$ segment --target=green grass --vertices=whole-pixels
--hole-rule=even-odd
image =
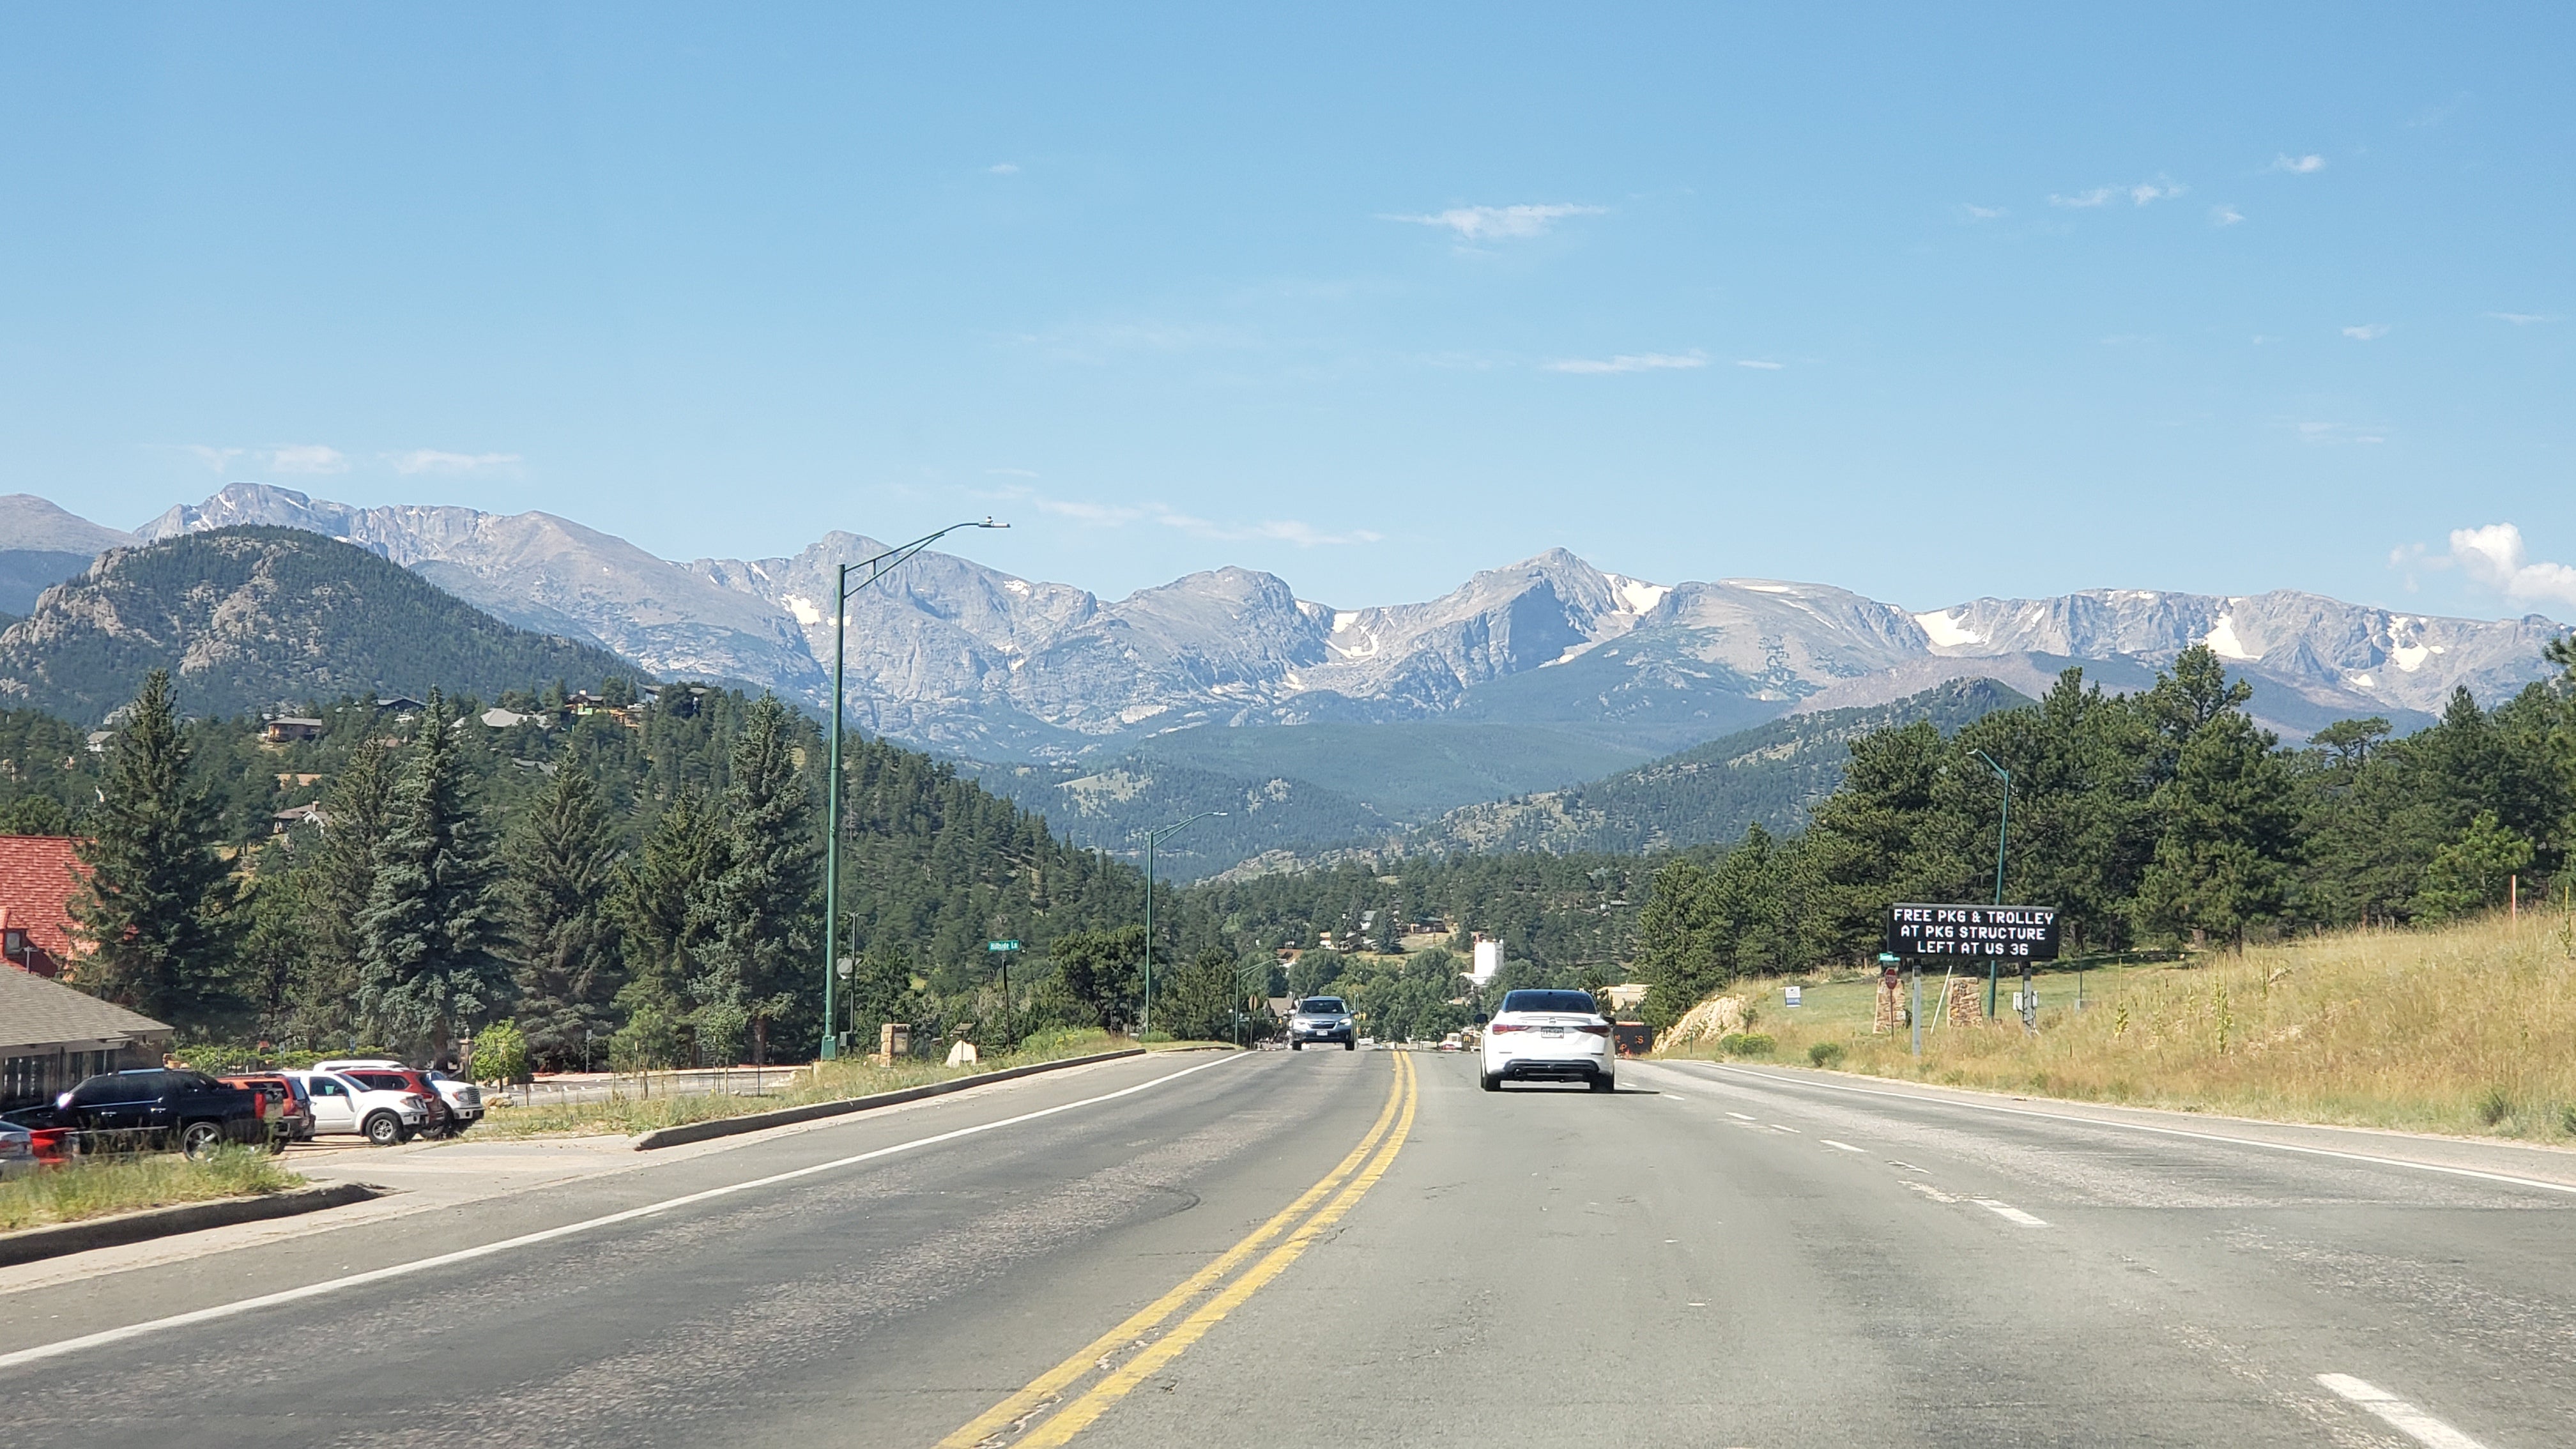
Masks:
[[[2490,918],[2436,929],[2353,931],[2165,963],[2127,964],[2085,972],[2080,1012],[2076,972],[2039,974],[2039,1034],[2026,1035],[2009,1007],[2014,975],[1998,987],[1999,1022],[1976,1026],[1926,1026],[1924,1056],[1910,1056],[1906,1031],[1872,1034],[1875,972],[1802,980],[1804,1005],[1787,1009],[1779,981],[1738,984],[1781,1061],[1803,1061],[1818,1043],[1839,1046],[1842,1071],[2023,1094],[2265,1118],[2567,1143],[2576,1138],[2576,960],[2559,920],[2526,916],[2519,922]],[[1926,972],[1927,1021],[1941,976]],[[1681,1055],[1724,1056],[1714,1045]]]
[[[305,1179],[280,1167],[270,1155],[258,1148],[234,1147],[219,1151],[206,1161],[191,1161],[177,1153],[88,1158],[0,1185],[0,1231],[18,1230],[156,1207],[270,1193],[301,1186]]]
[[[817,1103],[844,1100],[965,1077],[1009,1067],[1063,1059],[1123,1048],[1135,1043],[1095,1031],[1044,1033],[1013,1053],[993,1055],[976,1064],[952,1068],[931,1060],[905,1060],[881,1067],[862,1058],[821,1063],[794,1088],[756,1097],[715,1094],[641,1097],[624,1095],[607,1102],[562,1105],[491,1107],[473,1135],[508,1138],[585,1135],[636,1135],[663,1128]]]

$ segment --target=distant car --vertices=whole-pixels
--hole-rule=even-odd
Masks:
[[[1593,1091],[1615,1091],[1615,1056],[1611,1047],[1612,1024],[1598,1012],[1594,997],[1580,990],[1521,989],[1506,993],[1501,1009],[1485,1027],[1481,1055],[1480,1085],[1487,1091],[1499,1091],[1506,1080],[1585,1081]]]
[[[1300,999],[1289,1021],[1289,1037],[1292,1050],[1302,1050],[1305,1044],[1339,1042],[1347,1051],[1356,1049],[1357,1038],[1354,1021],[1343,998],[1330,996],[1316,996]]]
[[[287,1143],[311,1140],[314,1134],[312,1110],[300,1082],[284,1073],[245,1073],[224,1076],[218,1079],[226,1084],[252,1091],[264,1100],[263,1116],[272,1150],[281,1150]]]
[[[7,1123],[0,1123],[0,1182],[33,1174],[38,1167],[34,1129]]]
[[[432,1104],[434,1121],[430,1130],[450,1139],[460,1135],[482,1117],[485,1108],[478,1087],[441,1071],[414,1069],[392,1059],[337,1059],[318,1062],[315,1069],[348,1075],[370,1087],[413,1091]],[[398,1076],[399,1082],[381,1079]]]
[[[52,1108],[25,1109],[8,1115],[7,1121],[23,1127],[64,1129],[74,1149],[82,1152],[178,1149],[194,1160],[204,1158],[226,1143],[264,1146],[267,1133],[257,1094],[224,1084],[204,1074],[184,1069],[134,1069],[89,1077],[58,1097]]]
[[[435,1108],[416,1092],[370,1087],[342,1074],[317,1070],[291,1073],[304,1086],[313,1113],[316,1135],[360,1135],[376,1147],[402,1144],[432,1122]]]
[[[1464,1049],[1464,1043],[1460,1032],[1450,1032],[1438,1044],[1436,1050],[1446,1052],[1456,1052]]]

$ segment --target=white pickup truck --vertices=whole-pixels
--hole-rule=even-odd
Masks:
[[[312,1109],[315,1135],[362,1135],[374,1146],[390,1146],[406,1142],[432,1120],[433,1108],[416,1093],[371,1088],[336,1072],[313,1070],[291,1074],[304,1084]]]

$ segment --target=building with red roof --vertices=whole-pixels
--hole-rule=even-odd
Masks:
[[[11,966],[51,979],[86,949],[76,943],[67,904],[80,885],[79,841],[69,837],[0,835],[0,952]]]

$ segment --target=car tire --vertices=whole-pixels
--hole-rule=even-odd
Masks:
[[[368,1142],[373,1146],[384,1147],[398,1145],[406,1141],[408,1135],[398,1117],[390,1112],[379,1112],[367,1118],[362,1130]]]
[[[1292,1042],[1291,1047],[1292,1051],[1302,1051],[1303,1042]]]
[[[1355,1051],[1356,1046],[1354,1041],[1345,1041],[1344,1045],[1346,1051]]]
[[[225,1141],[224,1129],[219,1122],[202,1121],[184,1125],[179,1134],[179,1150],[191,1161],[203,1161],[210,1157]]]
[[[1480,1072],[1480,1085],[1483,1090],[1489,1092],[1500,1092],[1502,1084],[1502,1079],[1499,1073],[1489,1072]]]
[[[1597,1092],[1615,1092],[1615,1077],[1609,1074],[1599,1074],[1591,1078],[1589,1084],[1590,1090]]]

